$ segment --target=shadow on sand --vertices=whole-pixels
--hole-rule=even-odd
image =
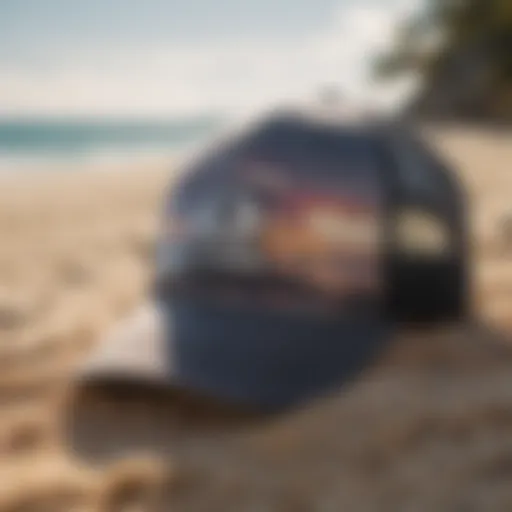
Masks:
[[[67,440],[72,451],[81,458],[95,462],[110,460],[142,451],[170,457],[179,462],[193,459],[197,462],[206,461],[214,454],[222,460],[222,452],[233,439],[246,432],[280,421],[290,421],[306,408],[310,414],[324,399],[320,398],[279,414],[263,414],[239,407],[231,407],[179,389],[165,390],[120,382],[111,382],[76,390],[71,398],[65,419]],[[329,394],[329,400],[338,400],[338,407],[343,408],[343,400],[338,397],[340,391],[352,392],[361,382],[370,382],[376,375],[394,378],[399,382],[402,374],[416,372],[435,380],[439,375],[448,373],[454,376],[470,373],[474,379],[485,378],[487,371],[505,367],[512,369],[512,343],[509,336],[477,321],[458,326],[425,330],[409,329],[395,337],[385,348],[377,359],[355,378],[345,383],[339,390]]]

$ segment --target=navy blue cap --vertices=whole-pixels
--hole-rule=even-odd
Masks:
[[[115,379],[137,380],[193,389],[228,401],[267,407],[291,404],[345,381],[361,368],[384,342],[388,328],[379,307],[380,294],[382,195],[381,183],[369,133],[287,116],[269,119],[194,163],[172,190],[166,203],[162,232],[157,244],[157,280],[153,302],[104,340],[82,370],[84,380]]]

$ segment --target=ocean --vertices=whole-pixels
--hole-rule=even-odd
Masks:
[[[189,118],[165,120],[60,120],[56,119],[32,120],[0,119],[0,172],[40,171],[46,169],[69,169],[98,168],[105,164],[117,164],[136,161],[169,158],[183,150],[212,136],[224,125],[220,118],[211,116]]]

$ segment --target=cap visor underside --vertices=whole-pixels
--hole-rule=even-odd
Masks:
[[[77,381],[82,382],[115,381],[140,382],[142,384],[159,384],[163,385],[171,383],[172,368],[169,341],[165,339],[161,313],[154,304],[149,304],[142,307],[101,339],[91,354],[79,368],[77,374]]]

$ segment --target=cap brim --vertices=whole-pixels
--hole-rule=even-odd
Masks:
[[[387,326],[371,317],[361,318],[342,317],[329,320],[251,308],[182,302],[171,304],[152,304],[143,307],[104,338],[79,371],[79,381],[95,384],[122,383],[149,386],[167,390],[182,389],[228,403],[266,408],[287,406],[317,394],[330,387],[338,386],[364,368],[382,346],[386,338]]]
[[[77,374],[77,381],[88,383],[115,381],[156,385],[168,385],[172,383],[173,369],[171,349],[171,345],[164,335],[164,325],[162,314],[155,305],[149,304],[142,307],[127,319],[123,321],[99,341],[92,353],[78,369]]]

